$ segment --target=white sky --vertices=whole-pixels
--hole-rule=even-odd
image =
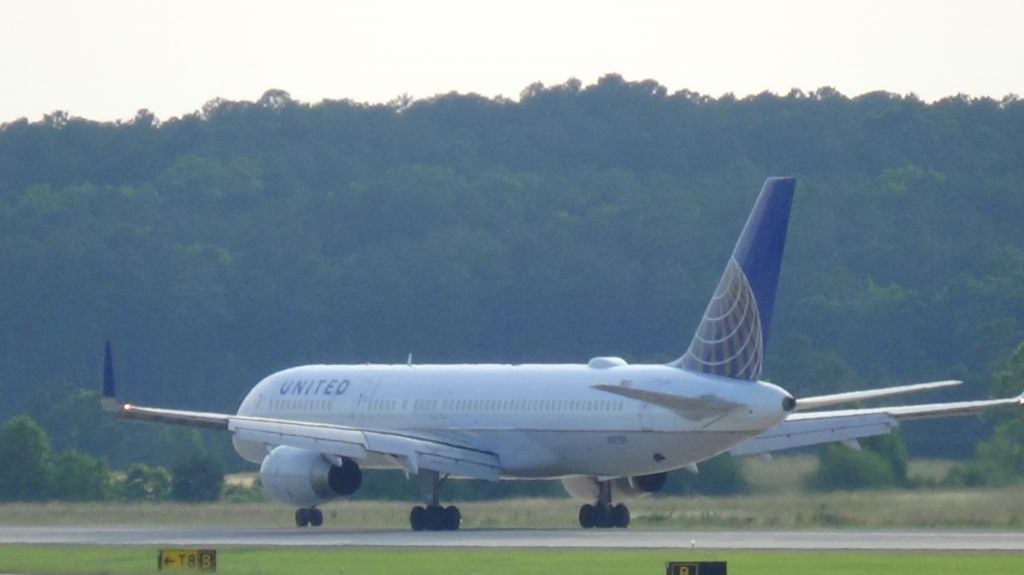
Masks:
[[[0,123],[23,117],[35,120],[56,109],[95,120],[129,119],[142,107],[165,119],[195,111],[210,99],[255,100],[267,89],[278,88],[307,103],[333,98],[384,103],[405,92],[417,98],[453,91],[516,97],[529,83],[559,84],[574,76],[589,85],[608,72],[620,73],[628,80],[655,79],[673,92],[684,88],[714,96],[729,92],[742,96],[767,90],[783,94],[795,87],[807,91],[830,85],[850,96],[880,89],[932,100],[959,93],[1000,98],[1009,93],[1024,94],[1024,2],[1009,0],[803,0],[757,1],[565,0],[466,1],[186,0],[5,0],[0,7]]]

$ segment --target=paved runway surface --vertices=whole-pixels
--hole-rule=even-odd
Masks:
[[[967,531],[708,531],[704,532],[621,530],[468,530],[453,532],[364,531],[321,529],[293,529],[162,527],[63,527],[6,527],[0,527],[0,543],[152,545],[175,546],[315,546],[333,547],[356,546],[409,547],[559,548],[648,548],[760,550],[939,550],[1024,551],[1024,532]]]

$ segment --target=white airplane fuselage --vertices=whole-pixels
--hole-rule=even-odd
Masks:
[[[787,416],[783,403],[790,394],[773,384],[700,374],[662,365],[628,365],[616,358],[599,358],[590,364],[498,365],[310,365],[291,368],[270,375],[254,387],[241,404],[237,415],[332,424],[366,430],[383,430],[478,447],[499,457],[504,478],[544,478],[583,475],[610,478],[653,473],[680,468],[710,458],[778,424]],[[636,388],[700,401],[708,399],[736,404],[724,412],[705,417],[596,389],[594,385]],[[234,445],[241,456],[258,464],[267,454],[265,445],[236,440]],[[396,459],[378,455],[360,464],[371,468],[401,467]]]

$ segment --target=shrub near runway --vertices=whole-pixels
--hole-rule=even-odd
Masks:
[[[1018,575],[1024,565],[1024,559],[1015,554],[814,552],[677,552],[662,550],[632,551],[580,550],[425,550],[348,548],[307,550],[277,549],[224,549],[218,552],[218,574],[293,574],[299,565],[303,574],[346,575],[391,575],[395,573],[454,575],[486,573],[490,575],[521,575],[558,573],[589,574],[655,575],[663,573],[666,561],[723,560],[728,562],[730,572],[735,574],[784,575],[823,573],[834,575],[870,573],[874,575],[947,572],[954,568],[959,575]],[[156,572],[156,549],[137,547],[66,546],[50,547],[16,545],[0,547],[0,571],[24,573],[132,574]]]

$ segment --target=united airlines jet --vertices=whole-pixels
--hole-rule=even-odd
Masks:
[[[760,380],[795,185],[794,178],[767,179],[685,354],[666,365],[632,365],[618,357],[595,357],[585,364],[345,365],[305,365],[270,374],[250,391],[234,415],[125,405],[116,400],[110,343],[105,350],[102,405],[123,418],[228,430],[240,457],[260,465],[260,481],[270,497],[296,507],[296,525],[322,525],[320,504],[355,493],[362,481],[362,469],[397,468],[425,484],[426,505],[412,507],[409,521],[413,530],[452,530],[460,528],[461,514],[456,506],[441,506],[441,487],[447,478],[502,479],[560,479],[569,493],[583,501],[578,519],[583,528],[627,528],[631,515],[622,498],[659,491],[669,472],[682,468],[696,469],[699,463],[726,451],[735,455],[760,454],[829,442],[855,443],[858,438],[885,434],[907,419],[973,414],[989,407],[1024,403],[1024,395],[1016,398],[881,408],[821,410],[841,404],[955,385],[959,381],[944,381],[797,399],[777,385]]]

